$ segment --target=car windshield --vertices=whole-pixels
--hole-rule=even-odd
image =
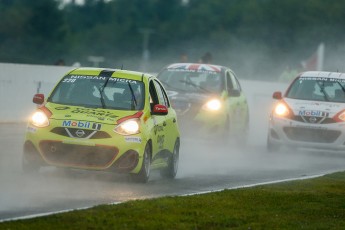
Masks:
[[[202,71],[196,70],[192,71],[188,70],[172,69],[167,69],[163,71],[158,75],[159,80],[163,83],[167,90],[195,93],[217,93],[221,92],[222,86],[221,76],[221,72],[211,71]]]
[[[296,99],[318,101],[341,102],[345,102],[345,79],[329,78],[302,77],[300,77],[293,82],[286,95],[286,97]]]
[[[141,110],[144,105],[144,86],[143,82],[134,80],[110,77],[78,75],[67,75],[61,80],[48,99],[49,102],[67,105],[75,105],[87,107],[123,110]]]

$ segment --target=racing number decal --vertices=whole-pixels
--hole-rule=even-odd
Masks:
[[[68,83],[73,83],[77,80],[75,79],[69,79],[67,78],[65,79],[61,82]]]

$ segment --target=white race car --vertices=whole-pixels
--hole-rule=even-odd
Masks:
[[[267,147],[268,151],[277,151],[283,145],[288,146],[317,149],[341,150],[345,150],[345,73],[313,71],[308,71],[300,74],[295,78],[283,96],[281,92],[273,92],[273,98],[277,100],[270,115],[267,142]]]

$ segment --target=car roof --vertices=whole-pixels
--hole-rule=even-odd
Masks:
[[[337,72],[318,71],[317,71],[309,71],[305,72],[302,72],[299,77],[306,77],[323,78],[332,78],[345,79],[345,73]]]
[[[210,64],[198,63],[174,63],[169,65],[164,69],[174,69],[184,71],[182,70],[191,71],[204,71],[217,72],[221,72],[222,70],[229,69],[223,66]]]
[[[145,78],[149,79],[150,78],[154,78],[156,77],[150,74],[141,72],[126,70],[119,69],[103,68],[101,68],[81,67],[73,70],[68,73],[69,74],[85,75],[92,76],[99,76],[102,72],[106,71],[107,72],[113,72],[111,76],[112,77],[126,78],[135,80],[140,81],[141,81]]]

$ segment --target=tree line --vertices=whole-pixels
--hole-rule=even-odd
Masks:
[[[139,70],[145,67],[145,71],[155,72],[170,62],[179,61],[179,56],[183,53],[188,55],[189,61],[196,62],[205,52],[212,52],[213,62],[231,67],[249,78],[263,77],[276,74],[286,65],[298,67],[299,63],[314,51],[320,42],[324,42],[328,51],[341,56],[344,50],[345,22],[345,1],[331,0],[327,1],[319,0],[188,0],[85,0],[83,4],[78,4],[73,0],[68,3],[58,0],[0,0],[0,62],[39,64],[53,64],[59,59],[63,59],[67,66],[79,61],[83,65],[95,65],[91,57],[102,57],[97,65],[104,67],[122,67]],[[329,58],[329,63],[325,63],[326,68],[338,68],[341,63],[338,58]]]

